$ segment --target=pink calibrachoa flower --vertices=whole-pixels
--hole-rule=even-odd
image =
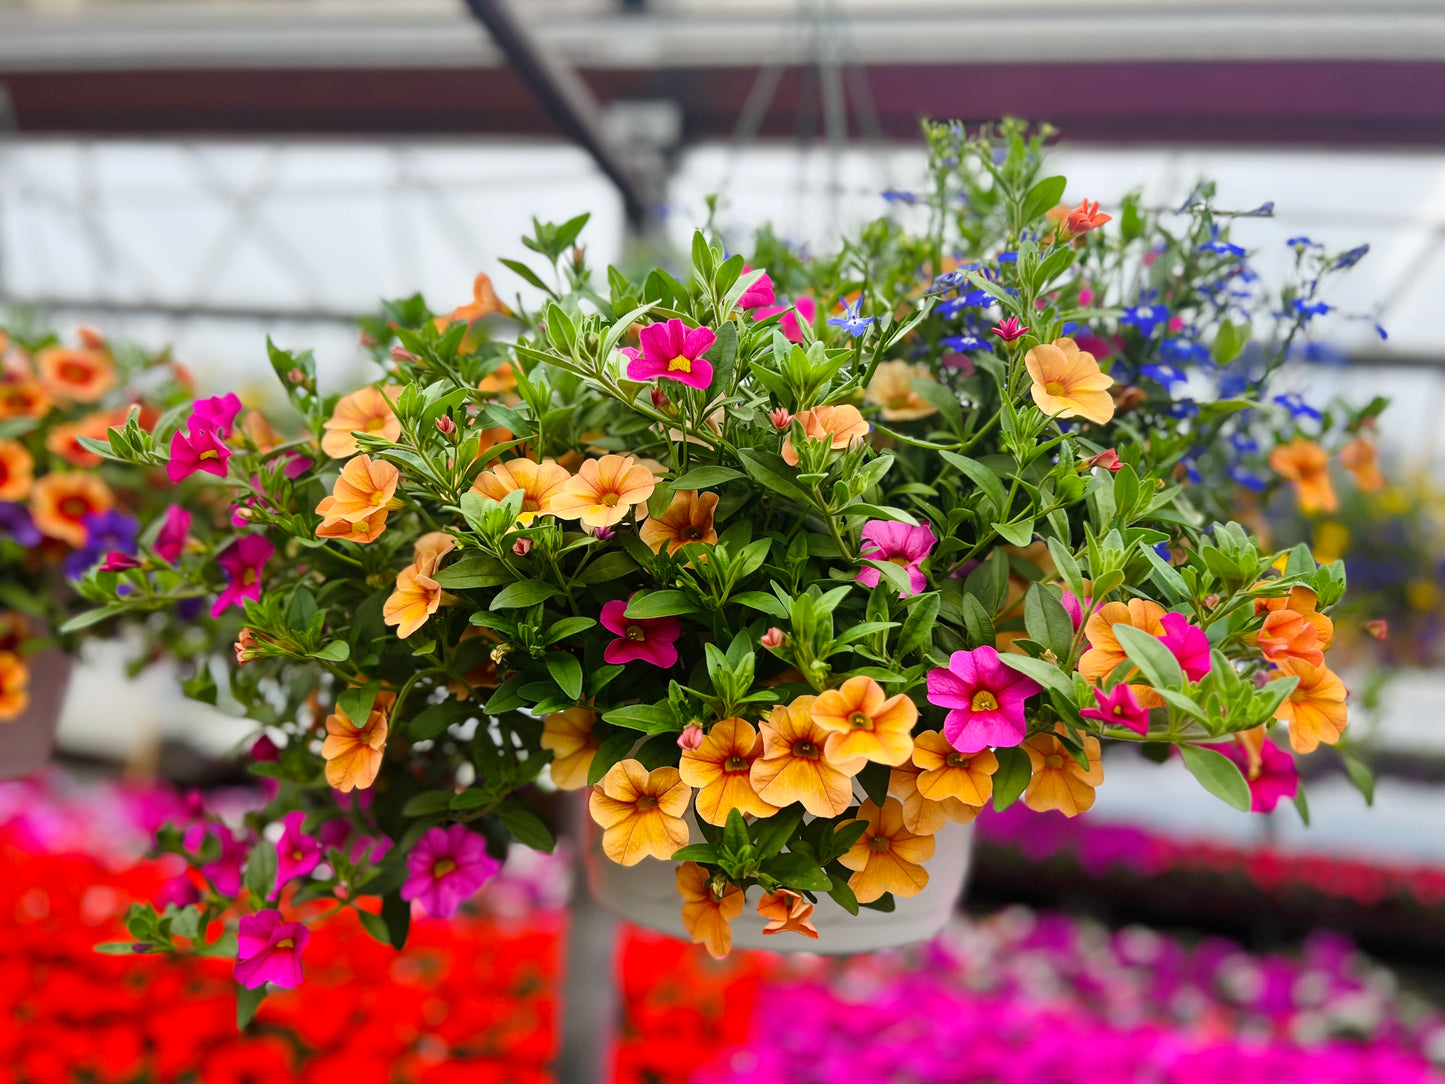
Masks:
[[[1099,706],[1085,709],[1080,712],[1083,717],[1128,728],[1142,736],[1148,734],[1149,720],[1149,711],[1140,705],[1128,684],[1120,683],[1107,693],[1101,688],[1095,687],[1093,692]]]
[[[701,746],[706,736],[700,724],[694,722],[687,725],[675,740],[679,748],[686,751],[695,750]]]
[[[870,520],[862,528],[860,556],[867,559],[890,562],[904,568],[909,578],[910,590],[901,592],[899,597],[909,597],[920,593],[927,588],[927,580],[921,570],[921,562],[928,557],[938,540],[927,523],[914,526],[888,520]],[[872,589],[881,581],[881,571],[869,565],[858,572],[855,580]]]
[[[187,424],[187,428],[192,429],[199,427],[218,433],[222,439],[229,439],[232,434],[235,419],[242,408],[242,402],[236,394],[228,393],[227,395],[198,400],[193,404],[193,411]]]
[[[216,435],[211,429],[199,425],[193,427],[189,435],[185,435],[178,429],[172,438],[167,473],[173,483],[178,483],[197,471],[203,471],[224,478],[227,472],[227,464],[232,452]]]
[[[113,551],[106,554],[103,563],[99,566],[99,571],[106,572],[120,572],[140,567],[142,563],[131,556],[119,551]]]
[[[1004,665],[994,647],[982,646],[972,651],[957,651],[950,656],[949,667],[932,669],[927,677],[928,703],[950,709],[945,719],[944,736],[961,753],[973,753],[988,747],[1013,747],[1023,742],[1027,727],[1023,701],[1041,691],[1040,685],[1023,674]]]
[[[301,825],[305,818],[305,812],[297,810],[287,814],[282,820],[283,832],[276,844],[277,862],[275,891],[278,895],[286,883],[295,878],[307,875],[315,869],[322,857],[322,845],[317,839],[302,832]]]
[[[1091,607],[1093,600],[1088,598],[1081,600],[1067,589],[1063,589],[1061,596],[1061,603],[1069,615],[1076,633],[1081,626],[1085,610]]]
[[[429,915],[441,918],[452,917],[463,902],[500,871],[501,863],[487,852],[485,839],[462,824],[454,824],[448,828],[434,827],[423,834],[406,859],[410,876],[399,892],[403,900],[419,902]]]
[[[671,379],[699,389],[707,388],[713,377],[712,365],[701,357],[716,342],[716,334],[706,327],[688,328],[682,319],[674,319],[645,326],[640,330],[641,352],[625,347],[621,352],[628,356],[627,377],[632,380],[643,381],[659,378]]]
[[[247,989],[256,989],[269,983],[276,987],[289,989],[299,986],[302,980],[300,957],[311,933],[304,924],[298,922],[284,923],[279,909],[267,909],[240,918],[237,945],[237,962],[233,972],[235,980]]]
[[[243,867],[250,849],[247,838],[234,832],[225,824],[212,820],[202,820],[189,825],[181,839],[186,851],[198,852],[205,843],[208,836],[214,836],[220,844],[220,854],[216,859],[200,866],[200,871],[223,896],[234,896],[241,891]]]
[[[681,623],[674,617],[647,619],[626,618],[625,613],[628,602],[614,599],[603,606],[600,616],[601,625],[620,637],[604,646],[604,660],[610,664],[621,664],[633,661],[642,661],[666,669],[676,666],[679,657],[675,643],[681,633]]]
[[[769,275],[765,271],[740,297],[737,304],[740,309],[750,310],[764,306],[774,305],[775,297],[773,284]],[[750,273],[753,269],[744,264],[743,274]]]
[[[990,330],[1007,342],[1012,342],[1020,338],[1030,330],[1028,326],[1022,325],[1018,317],[1010,316],[1000,321],[998,325],[993,326]]]
[[[793,305],[782,304],[770,305],[754,310],[751,314],[754,321],[760,321],[782,312],[777,326],[788,341],[800,344],[803,340],[803,334],[799,325],[800,318],[811,326],[816,318],[817,304],[813,298],[806,296],[800,296]]]
[[[1201,628],[1190,623],[1184,615],[1176,613],[1166,613],[1160,620],[1166,632],[1157,638],[1173,653],[1189,681],[1200,681],[1212,668],[1209,641]]]
[[[264,535],[253,534],[239,538],[218,555],[217,560],[229,577],[230,583],[221,593],[212,608],[211,615],[217,617],[232,605],[242,605],[245,599],[258,600],[260,596],[260,576],[265,565],[274,552],[274,548]]]
[[[172,565],[179,558],[185,547],[192,521],[191,513],[177,505],[171,505],[166,510],[161,528],[152,547],[155,553]]]
[[[1259,734],[1255,741],[1251,741],[1251,732],[1237,734],[1235,743],[1213,746],[1235,761],[1244,775],[1251,793],[1251,812],[1272,812],[1282,798],[1294,799],[1298,791],[1299,775],[1295,761],[1291,754]]]

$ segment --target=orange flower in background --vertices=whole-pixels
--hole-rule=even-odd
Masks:
[[[1145,599],[1132,599],[1127,602],[1108,602],[1091,614],[1084,630],[1091,647],[1079,660],[1078,671],[1093,684],[1100,684],[1127,656],[1113,631],[1114,624],[1127,624],[1156,636],[1165,634],[1162,619],[1166,611],[1161,605]],[[1158,707],[1164,701],[1152,687],[1141,684],[1133,684],[1131,690],[1142,707]],[[1134,676],[1138,671],[1131,670],[1129,676]]]
[[[511,311],[498,297],[489,276],[480,272],[474,279],[473,288],[473,302],[455,308],[449,315],[435,317],[434,323],[439,330],[457,322],[472,322],[485,316],[495,313],[511,316]]]
[[[18,417],[41,417],[49,411],[52,405],[52,401],[49,395],[37,381],[27,377],[19,379],[0,382],[0,420]]]
[[[29,705],[28,680],[28,670],[21,658],[13,652],[3,651],[0,655],[0,723],[13,720],[23,713]]]
[[[30,496],[30,513],[41,533],[78,548],[85,544],[87,535],[84,520],[86,516],[107,511],[115,506],[115,498],[109,487],[99,476],[86,471],[52,472],[35,481]]]
[[[665,546],[670,557],[687,543],[698,542],[711,545],[717,542],[717,534],[714,528],[714,512],[719,499],[716,493],[686,490],[675,493],[667,509],[659,516],[649,517],[641,526],[638,537],[657,554]]]
[[[1099,212],[1099,202],[1090,203],[1086,198],[1075,208],[1069,212],[1064,222],[1065,228],[1070,235],[1079,235],[1100,227],[1112,220],[1112,216]]]
[[[281,437],[258,410],[250,410],[244,416],[241,423],[240,430],[244,437],[260,452],[268,452],[283,441]]]
[[[970,754],[958,753],[938,731],[924,731],[914,738],[913,763],[922,771],[917,780],[918,791],[926,798],[936,801],[953,798],[971,806],[982,807],[992,798],[992,777],[999,767],[996,755],[986,749]]]
[[[115,385],[116,377],[114,364],[108,353],[101,350],[85,349],[72,349],[59,346],[42,348],[35,357],[39,380],[49,394],[56,400],[94,403]]]
[[[861,758],[888,765],[897,765],[907,760],[913,751],[912,729],[918,717],[917,706],[904,693],[888,697],[880,684],[871,677],[857,676],[848,679],[840,688],[825,691],[817,696],[811,708],[811,718],[814,724],[828,732],[824,753],[828,761],[839,764],[849,763]]]
[[[551,495],[549,511],[560,518],[579,519],[583,528],[613,527],[625,517],[631,508],[647,501],[656,486],[655,477],[647,467],[636,462],[634,457],[608,454],[598,459],[586,460],[580,466],[577,473]]]
[[[890,769],[888,794],[898,799],[902,806],[904,824],[910,831],[922,835],[934,835],[949,819],[962,824],[975,820],[982,807],[971,806],[953,797],[936,800],[926,798],[918,788],[918,780],[923,771],[911,760]]]
[[[0,500],[12,502],[25,500],[29,496],[34,480],[34,459],[23,445],[13,440],[0,440]]]
[[[696,749],[683,750],[679,767],[680,779],[690,787],[699,788],[695,803],[696,816],[715,826],[725,825],[730,811],[736,809],[746,815],[763,818],[777,813],[777,807],[760,798],[754,791],[750,774],[753,763],[763,754],[763,742],[752,725],[740,718],[726,718],[714,724]]]
[[[456,544],[455,536],[443,531],[432,531],[424,534],[418,538],[414,544],[413,566],[420,572],[429,576],[436,572],[443,557],[452,552]]]
[[[1099,740],[1092,736],[1084,736],[1084,751],[1090,766],[1086,769],[1076,761],[1070,751],[1055,734],[1041,733],[1027,739],[1022,745],[1030,760],[1033,774],[1023,796],[1025,805],[1036,812],[1058,810],[1067,817],[1073,817],[1091,808],[1095,800],[1095,788],[1102,784],[1104,777]],[[1064,732],[1061,723],[1056,729],[1059,734]]]
[[[596,713],[588,708],[579,706],[548,714],[545,719],[540,743],[542,748],[553,753],[550,769],[551,778],[559,789],[574,790],[586,786],[588,773],[601,741],[595,733]]]
[[[589,810],[593,820],[604,829],[603,849],[608,858],[621,865],[632,866],[649,856],[666,861],[689,840],[689,829],[683,818],[691,797],[691,791],[681,780],[677,769],[665,765],[649,772],[637,759],[626,759],[613,766],[592,791],[589,801]]]
[[[930,379],[928,370],[901,360],[892,360],[878,364],[865,394],[866,400],[881,407],[881,415],[884,420],[916,420],[937,413],[937,408],[919,393],[913,386],[913,380]]]
[[[505,394],[514,391],[519,383],[511,362],[503,362],[497,369],[482,379],[478,385],[478,390],[492,394]]]
[[[1288,609],[1276,609],[1269,612],[1256,638],[1257,645],[1266,657],[1277,662],[1284,658],[1295,658],[1318,668],[1324,664],[1324,655],[1319,645],[1318,634],[1315,627],[1304,615]]]
[[[330,418],[322,425],[325,431],[321,440],[322,451],[334,458],[344,458],[355,455],[360,448],[353,432],[362,432],[394,443],[401,435],[401,425],[392,407],[404,389],[396,384],[381,388],[368,386],[341,398],[337,403]]]
[[[853,440],[864,440],[867,436],[871,427],[856,407],[849,405],[836,406],[821,406],[799,412],[794,417],[803,424],[807,438],[811,440],[828,440],[831,451],[845,450]],[[781,451],[782,457],[790,466],[797,466],[799,459],[789,436],[784,442]]]
[[[1386,481],[1378,467],[1378,455],[1376,446],[1373,440],[1364,436],[1357,436],[1341,447],[1338,452],[1338,457],[1342,466],[1351,473],[1357,484],[1363,491],[1375,492],[1385,487]]]
[[[1281,658],[1276,664],[1281,675],[1299,677],[1299,683],[1277,710],[1274,717],[1287,723],[1290,743],[1294,751],[1304,754],[1312,753],[1321,742],[1330,746],[1337,743],[1348,722],[1347,691],[1341,679],[1325,666],[1317,667],[1299,659]]]
[[[516,521],[523,526],[530,526],[537,515],[550,513],[552,501],[571,477],[567,470],[550,459],[538,463],[526,457],[493,463],[490,468],[478,475],[471,486],[472,490],[492,500],[503,501],[510,493],[521,490],[524,498]]]
[[[389,511],[385,506],[363,520],[351,521],[338,518],[325,518],[329,509],[335,504],[335,498],[327,496],[318,504],[317,512],[323,516],[323,522],[316,528],[317,537],[342,539],[364,544],[374,541],[386,528]]]
[[[22,645],[28,640],[31,634],[30,624],[24,615],[16,611],[0,611],[0,652],[9,652],[18,654]]]
[[[682,899],[682,920],[693,942],[702,944],[712,957],[720,959],[728,955],[732,946],[731,922],[741,914],[745,904],[744,891],[718,877],[711,877],[705,868],[694,862],[687,862],[678,866],[676,873],[678,892]]]
[[[363,453],[348,461],[333,488],[330,498],[324,498],[315,511],[323,517],[323,526],[339,519],[354,523],[366,519],[388,506],[394,496],[400,475],[398,468],[385,460],[373,460]]]
[[[766,935],[794,932],[816,940],[820,934],[810,920],[815,906],[800,894],[786,889],[779,889],[763,896],[757,904],[757,912],[769,921],[762,931]]]
[[[819,817],[834,817],[845,811],[852,802],[852,779],[867,762],[861,758],[850,763],[835,763],[825,758],[824,749],[829,732],[812,720],[812,708],[818,697],[808,695],[797,698],[790,705],[773,707],[769,720],[762,723],[763,755],[752,763],[751,780],[755,794],[778,809],[800,801],[808,812]]]
[[[1269,467],[1294,484],[1302,512],[1335,512],[1338,508],[1338,502],[1328,470],[1328,453],[1316,442],[1303,438],[1298,438],[1278,446],[1269,455]]]
[[[1082,417],[1098,424],[1107,423],[1114,415],[1115,405],[1109,390],[1114,384],[1113,379],[1101,371],[1094,355],[1079,349],[1072,338],[1058,338],[1051,344],[1041,344],[1029,350],[1025,356],[1025,365],[1033,381],[1031,392],[1036,405],[1048,416],[1060,418]]]
[[[118,409],[95,412],[78,421],[55,426],[46,437],[46,448],[76,466],[89,468],[99,466],[103,461],[102,457],[79,443],[78,437],[85,437],[106,442],[109,428],[124,426],[131,408]]]
[[[838,859],[843,866],[854,871],[848,882],[859,903],[874,902],[887,892],[899,897],[910,897],[918,894],[928,883],[929,875],[921,864],[933,856],[936,846],[932,836],[912,833],[904,824],[902,806],[895,798],[886,798],[882,809],[869,799],[860,806],[858,819],[866,822],[868,827],[851,849]]]
[[[325,775],[329,785],[342,792],[369,788],[375,780],[381,766],[388,733],[388,721],[386,711],[375,705],[363,726],[357,727],[338,703],[334,713],[325,720],[326,736],[321,752],[326,762]]]

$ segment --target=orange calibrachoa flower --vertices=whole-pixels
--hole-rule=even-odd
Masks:
[[[1114,624],[1128,624],[1158,637],[1165,634],[1162,619],[1166,611],[1161,605],[1146,599],[1131,599],[1127,602],[1110,602],[1100,607],[1090,616],[1084,630],[1091,647],[1079,660],[1078,671],[1093,684],[1100,684],[1127,656],[1113,631]],[[1163,700],[1151,686],[1135,683],[1130,687],[1140,705],[1147,708],[1162,706]],[[1137,672],[1130,670],[1130,677]]]
[[[18,417],[41,417],[48,412],[53,404],[51,398],[40,383],[28,377],[0,382],[0,420]]]
[[[86,516],[106,512],[115,506],[115,498],[108,485],[96,474],[78,471],[49,473],[34,482],[30,497],[30,513],[41,533],[78,548],[85,544],[87,535],[84,520]]]
[[[381,705],[374,705],[364,725],[358,728],[338,703],[334,712],[324,721],[327,734],[320,751],[326,761],[325,774],[328,785],[342,792],[369,788],[375,780],[381,766],[388,733],[388,715]]]
[[[114,364],[108,353],[101,350],[75,349],[57,346],[43,348],[36,356],[36,365],[40,381],[50,396],[57,400],[90,403],[96,402],[115,385],[116,377]]]
[[[566,469],[550,459],[538,463],[528,458],[519,458],[495,463],[476,477],[471,488],[485,497],[500,501],[519,489],[524,494],[517,522],[523,526],[530,526],[537,515],[550,513],[552,500],[571,477]]]
[[[1351,473],[1360,489],[1371,492],[1384,488],[1386,481],[1378,467],[1378,458],[1376,445],[1372,439],[1362,435],[1354,438],[1341,447],[1338,452],[1338,457],[1342,466]]]
[[[730,810],[735,809],[746,815],[762,818],[771,816],[779,810],[755,793],[750,776],[752,765],[763,754],[763,742],[752,725],[740,718],[727,718],[714,723],[697,749],[682,751],[679,767],[680,779],[690,787],[699,788],[695,803],[696,814],[707,823],[717,826],[725,826]]]
[[[803,424],[806,437],[811,440],[829,440],[832,452],[846,449],[852,441],[865,439],[870,429],[869,424],[856,407],[849,405],[835,406],[821,406],[796,413],[795,418]],[[783,443],[781,451],[782,458],[791,466],[798,466],[799,458],[789,436]]]
[[[387,599],[383,608],[383,617],[385,625],[396,625],[398,637],[405,639],[422,626],[440,606],[450,604],[453,600],[433,578],[442,557],[453,549],[455,542],[451,536],[443,532],[429,532],[415,542],[413,563],[398,573],[394,592]]]
[[[25,500],[29,496],[34,480],[34,460],[26,448],[15,440],[0,440],[0,500],[13,502]]]
[[[1111,215],[1099,212],[1099,202],[1090,203],[1085,198],[1078,207],[1069,211],[1064,221],[1064,228],[1069,236],[1077,236],[1102,226],[1113,219]]]
[[[479,382],[477,389],[485,393],[505,395],[515,390],[518,384],[516,375],[510,362],[503,362],[498,368]]]
[[[383,507],[364,519],[353,522],[341,518],[324,520],[316,529],[317,537],[342,539],[364,544],[374,541],[386,528],[389,510]],[[318,506],[318,510],[325,514],[323,507],[328,509],[335,500],[327,496]]]
[[[1336,744],[1347,724],[1348,710],[1346,705],[1347,691],[1341,679],[1324,665],[1317,667],[1299,659],[1283,658],[1275,662],[1281,675],[1299,677],[1299,683],[1277,710],[1274,717],[1287,723],[1290,743],[1294,751],[1304,754],[1312,753],[1321,742],[1328,745]]]
[[[613,766],[592,791],[589,801],[589,810],[593,820],[604,829],[603,850],[608,858],[621,865],[635,865],[648,855],[664,861],[689,842],[689,829],[683,818],[691,797],[691,791],[681,780],[677,769],[665,765],[649,772],[637,759],[626,759]]]
[[[867,762],[861,758],[849,763],[835,763],[825,757],[824,750],[829,732],[814,722],[811,712],[818,697],[805,694],[786,706],[773,707],[769,720],[762,723],[763,755],[752,763],[751,780],[755,794],[778,809],[800,801],[808,812],[818,817],[834,817],[845,811],[852,802],[852,779]]]
[[[0,611],[0,652],[18,653],[20,647],[31,635],[30,623],[23,614],[16,611]]]
[[[1101,371],[1093,355],[1078,348],[1073,339],[1064,337],[1030,349],[1025,356],[1025,365],[1033,381],[1031,392],[1036,405],[1048,416],[1062,418],[1082,417],[1098,424],[1107,423],[1113,416],[1115,409],[1114,401],[1108,390],[1114,385],[1113,379]]]
[[[462,322],[471,322],[493,313],[511,315],[511,311],[498,297],[489,276],[485,273],[480,273],[474,278],[473,289],[474,298],[472,302],[458,307],[449,314],[435,318],[434,322],[438,329],[443,329],[451,323]]]
[[[648,517],[639,530],[639,538],[656,553],[666,547],[670,557],[688,543],[697,542],[711,545],[717,542],[717,534],[714,528],[714,512],[719,499],[716,493],[686,490],[675,493],[667,509],[659,516]]]
[[[28,681],[29,677],[28,670],[21,658],[15,653],[7,651],[0,651],[0,722],[11,721],[23,713],[29,704]]]
[[[88,468],[99,466],[103,460],[101,456],[80,444],[77,438],[82,437],[105,441],[110,427],[123,427],[132,408],[119,408],[111,410],[97,411],[75,422],[65,423],[55,426],[46,437],[46,448],[76,466]]]
[[[1285,658],[1291,658],[1306,662],[1315,667],[1323,666],[1324,658],[1316,628],[1305,615],[1286,608],[1269,610],[1256,637],[1257,645],[1266,657],[1276,662]]]
[[[580,519],[581,525],[588,528],[612,527],[624,519],[631,507],[646,502],[656,486],[656,480],[651,471],[632,457],[608,454],[598,459],[585,460],[580,466],[577,474],[551,495],[549,512],[563,519]]]
[[[1287,609],[1301,615],[1313,626],[1317,634],[1318,646],[1321,650],[1329,650],[1333,641],[1334,627],[1332,621],[1327,615],[1317,612],[1318,596],[1311,588],[1301,585],[1294,586],[1287,597],[1260,598],[1255,600],[1254,609],[1256,615]]]
[[[829,733],[824,750],[827,759],[834,763],[847,763],[862,758],[878,763],[896,765],[908,760],[913,750],[912,729],[918,717],[917,706],[905,694],[897,694],[890,698],[875,679],[865,676],[850,677],[840,688],[824,691],[816,697],[811,709],[811,721]]]
[[[1095,800],[1095,788],[1102,784],[1104,777],[1099,739],[1089,735],[1084,736],[1084,749],[1089,765],[1087,770],[1080,765],[1055,734],[1039,733],[1026,740],[1023,747],[1030,760],[1033,774],[1023,796],[1026,807],[1038,812],[1057,810],[1070,818],[1091,808]],[[1065,733],[1060,723],[1056,728],[1057,733]]]
[[[881,407],[881,415],[884,420],[916,420],[937,413],[937,408],[913,387],[913,381],[930,379],[926,369],[901,360],[892,360],[878,364],[865,394],[867,401]]]
[[[321,440],[322,451],[334,458],[345,458],[355,455],[360,448],[353,432],[362,432],[394,442],[401,436],[401,424],[392,408],[404,389],[400,386],[391,385],[381,388],[369,385],[339,400],[330,418],[322,425],[325,431]]]
[[[693,942],[703,944],[710,955],[717,959],[728,956],[732,946],[731,922],[741,914],[745,904],[744,892],[718,875],[710,877],[706,869],[694,862],[687,862],[678,866],[676,873],[677,888],[682,899],[682,920]]]
[[[935,842],[931,835],[920,835],[909,831],[904,823],[902,806],[895,798],[886,798],[882,809],[869,799],[860,806],[858,820],[866,821],[868,827],[850,850],[838,859],[841,864],[854,872],[848,882],[859,903],[874,902],[887,892],[899,897],[910,897],[918,894],[928,883],[929,875],[921,864],[934,856]]]
[[[976,819],[982,807],[972,806],[952,797],[935,800],[926,798],[918,788],[918,780],[923,771],[912,759],[890,769],[888,793],[902,804],[904,826],[918,835],[933,835],[949,820],[961,823],[969,823]]]
[[[587,785],[588,772],[602,740],[595,733],[596,713],[589,708],[577,706],[546,715],[540,742],[542,748],[553,753],[550,770],[552,780],[558,788],[565,790],[579,789]]]
[[[778,889],[761,897],[757,906],[758,913],[769,921],[762,931],[766,935],[794,932],[816,940],[820,935],[810,919],[815,906],[800,894],[786,889]]]
[[[323,517],[323,527],[341,520],[352,523],[368,519],[378,511],[390,507],[400,476],[399,468],[384,460],[373,460],[363,453],[348,461],[333,488],[332,493],[318,504],[316,512]]]
[[[1335,512],[1338,508],[1338,502],[1328,470],[1328,454],[1317,442],[1301,437],[1276,447],[1269,456],[1269,465],[1274,471],[1294,484],[1302,512]]]
[[[992,798],[992,776],[999,767],[996,756],[986,749],[970,754],[958,753],[940,732],[929,730],[919,734],[914,738],[913,763],[922,771],[917,780],[917,788],[924,797],[936,801],[953,798],[969,806],[982,807]]]

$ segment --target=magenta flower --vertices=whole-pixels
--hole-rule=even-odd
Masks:
[[[305,818],[305,812],[298,810],[287,814],[282,820],[283,834],[276,843],[277,861],[275,892],[279,894],[283,886],[294,878],[307,875],[315,869],[322,857],[322,845],[317,839],[302,832],[301,825]]]
[[[781,313],[778,328],[790,342],[799,343],[803,342],[803,334],[799,325],[800,318],[811,326],[814,322],[817,312],[817,302],[809,296],[800,296],[793,305],[781,304],[769,304],[750,313],[754,321],[760,321]]]
[[[744,310],[749,310],[764,306],[770,306],[774,304],[775,296],[772,281],[768,274],[764,273],[742,294],[738,301],[738,307]],[[745,265],[743,270],[743,274],[750,273],[753,269]]]
[[[179,429],[172,437],[167,473],[173,483],[178,483],[197,471],[203,471],[224,478],[227,472],[227,464],[232,452],[215,434],[213,430],[200,426],[194,426],[189,435],[184,435]]]
[[[1063,589],[1061,597],[1061,602],[1064,608],[1069,615],[1076,633],[1082,624],[1084,612],[1092,605],[1092,599],[1087,598],[1082,601],[1069,590]]]
[[[676,666],[679,657],[675,643],[681,633],[680,621],[671,616],[652,619],[626,618],[625,613],[628,602],[614,599],[603,606],[600,616],[601,625],[620,637],[604,647],[604,660],[610,664],[621,664],[633,661],[642,661],[666,669]]]
[[[233,972],[235,980],[248,989],[256,989],[268,983],[281,988],[294,988],[302,982],[300,956],[309,938],[309,930],[300,922],[283,923],[279,909],[266,909],[239,919],[237,961]]]
[[[251,759],[256,762],[280,762],[280,749],[267,734],[263,733],[253,742],[249,752]]]
[[[1198,681],[1212,669],[1209,641],[1202,629],[1192,624],[1180,613],[1167,613],[1160,619],[1166,633],[1158,637],[1174,656],[1190,681]]]
[[[713,376],[712,365],[701,357],[717,341],[714,332],[704,327],[689,329],[680,318],[644,326],[640,331],[641,353],[628,347],[621,351],[631,359],[627,368],[627,378],[638,381],[666,378],[700,389],[708,388]]]
[[[392,842],[387,836],[375,837],[360,835],[352,841],[349,854],[349,860],[354,865],[359,865],[364,861],[374,864],[380,862],[390,850],[392,846]]]
[[[217,617],[232,605],[241,605],[245,599],[259,600],[261,590],[260,577],[265,565],[274,552],[274,548],[264,535],[254,534],[240,537],[218,555],[217,560],[229,577],[230,583],[220,594],[211,610],[211,616]]]
[[[1299,775],[1293,756],[1266,738],[1259,748],[1260,762],[1251,766],[1251,759],[1240,741],[1212,747],[1233,759],[1244,775],[1251,791],[1251,812],[1272,812],[1282,798],[1294,799],[1298,791]]]
[[[892,563],[904,568],[908,576],[910,589],[900,593],[900,598],[918,594],[926,589],[927,581],[921,570],[921,562],[927,558],[938,540],[927,523],[916,526],[885,520],[870,520],[862,529],[860,554],[863,558]],[[871,588],[880,583],[881,573],[877,568],[866,566],[857,573],[856,580]]]
[[[994,333],[1007,342],[1012,342],[1020,338],[1030,330],[1027,326],[1023,326],[1017,316],[1010,316],[991,328]]]
[[[1099,706],[1082,710],[1080,714],[1086,718],[1131,729],[1142,736],[1148,734],[1149,712],[1139,704],[1129,685],[1121,683],[1108,692],[1096,687],[1093,691]]]
[[[178,506],[172,505],[166,509],[162,526],[152,547],[155,553],[172,565],[179,558],[185,547],[192,521],[191,513]]]
[[[1009,747],[1019,745],[1024,739],[1027,725],[1024,713],[1024,700],[1042,691],[1039,683],[1004,665],[993,647],[983,646],[971,651],[960,651],[952,653],[948,667],[932,669],[927,677],[928,703],[950,709],[945,719],[944,736],[959,752],[972,753],[987,747]]]
[[[498,872],[502,863],[487,853],[485,839],[462,824],[454,824],[448,828],[434,827],[423,834],[406,859],[410,876],[401,889],[401,899],[420,902],[428,914],[443,918],[452,916],[462,903]]]
[[[241,892],[243,866],[250,850],[246,836],[237,834],[222,822],[201,820],[189,826],[181,839],[186,851],[197,852],[203,847],[208,836],[214,836],[220,844],[220,855],[215,859],[200,866],[200,871],[212,884],[221,895],[231,897]]]
[[[202,428],[218,433],[222,439],[229,439],[232,434],[235,418],[242,408],[242,403],[238,396],[233,393],[227,395],[198,400],[193,405],[193,411],[187,424],[188,429]]]
[[[120,572],[140,567],[141,562],[129,555],[119,551],[113,551],[106,554],[103,562],[99,567],[100,572]]]

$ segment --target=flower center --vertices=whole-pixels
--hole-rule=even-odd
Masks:
[[[695,526],[688,526],[681,529],[679,533],[679,538],[687,541],[700,540],[703,536],[703,531],[699,528]]]
[[[433,875],[435,879],[439,879],[457,869],[457,864],[452,858],[444,857],[435,862],[433,868]]]
[[[997,711],[999,707],[997,699],[990,690],[979,690],[973,696],[971,702],[972,711]]]
[[[896,555],[888,558],[888,562],[900,567],[906,568],[911,564],[911,560],[905,555]]]
[[[624,637],[627,641],[640,643],[646,641],[646,634],[644,629],[640,625],[627,625]]]
[[[374,433],[382,430],[386,424],[386,418],[379,416],[375,416],[367,420],[363,431],[370,433]]]
[[[275,948],[278,949],[290,949],[294,948],[294,940],[291,938],[284,938],[276,943]]]
[[[1063,763],[1063,757],[1057,754],[1051,754],[1045,758],[1045,766],[1050,769],[1057,769],[1062,767]]]
[[[741,772],[750,770],[750,763],[745,757],[737,755],[732,755],[727,758],[724,763],[724,769],[728,772]]]
[[[74,383],[83,383],[89,379],[90,371],[88,367],[82,364],[72,362],[60,366],[60,375],[64,381]]]
[[[817,746],[812,742],[804,740],[794,743],[792,750],[792,754],[796,757],[800,757],[808,759],[818,759],[819,753]]]
[[[600,503],[608,507],[615,507],[619,500],[619,495],[614,492],[610,492],[601,496]]]
[[[851,728],[855,730],[873,730],[873,723],[872,719],[861,711],[855,711],[848,716],[848,723]]]
[[[257,570],[252,567],[247,567],[243,572],[241,577],[243,585],[248,586],[255,584],[259,578]]]
[[[636,800],[636,809],[640,812],[648,811],[654,808],[658,805],[658,801],[656,797],[651,795],[643,795]]]
[[[691,373],[692,359],[680,356],[670,359],[668,366],[668,371],[680,371],[686,373]]]
[[[869,842],[869,847],[872,852],[884,852],[891,849],[891,841],[888,837],[880,835],[874,835]]]
[[[1060,381],[1055,380],[1045,383],[1045,389],[1046,393],[1052,396],[1064,396],[1067,392],[1067,387]]]
[[[968,768],[971,758],[962,755],[956,752],[948,754],[945,760],[945,765],[949,767],[962,768]]]
[[[372,506],[378,507],[386,502],[386,497],[384,491],[377,490],[370,495],[369,502]]]

